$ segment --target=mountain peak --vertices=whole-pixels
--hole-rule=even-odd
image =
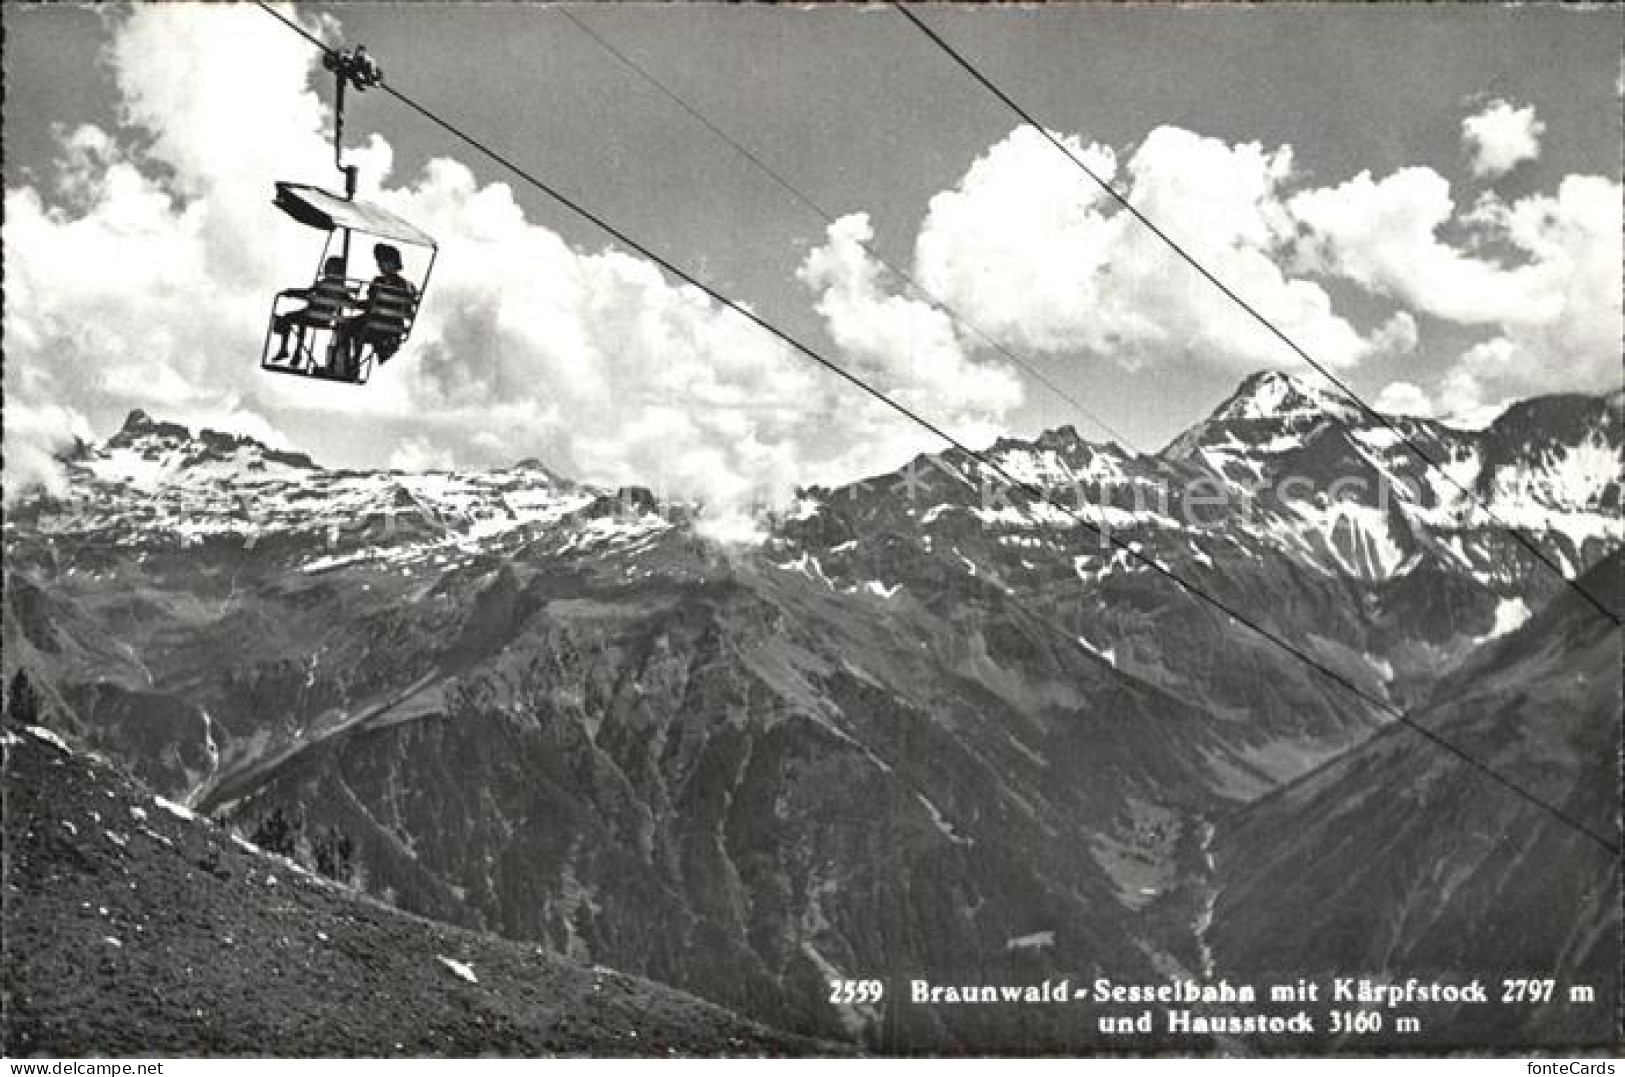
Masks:
[[[1034,446],[1041,449],[1056,449],[1063,450],[1089,445],[1088,441],[1080,435],[1073,425],[1069,424],[1042,431],[1033,442]]]
[[[154,419],[142,409],[136,408],[129,412],[121,428],[113,437],[112,441],[126,443],[140,437],[151,436],[186,439],[191,437],[190,429],[179,424]]]
[[[1314,386],[1281,371],[1267,370],[1248,375],[1230,396],[1204,420],[1200,421],[1173,440],[1162,452],[1169,459],[1184,459],[1205,446],[1231,442],[1264,443],[1288,431],[1298,433],[1317,427],[1328,420],[1347,423],[1361,420],[1364,413],[1357,405],[1334,393]]]
[[[1338,394],[1316,387],[1281,371],[1260,371],[1248,376],[1226,402],[1213,413],[1209,421],[1256,420],[1277,419],[1312,412],[1345,419],[1358,417],[1361,413],[1357,407]]]
[[[1073,425],[1068,424],[1044,430],[1031,439],[1012,437],[1000,437],[987,449],[989,453],[996,454],[1012,451],[1035,452],[1052,451],[1068,461],[1085,461],[1101,453],[1108,455],[1127,455],[1124,449],[1114,441],[1095,442],[1082,435]]]
[[[194,434],[190,428],[182,424],[154,418],[142,409],[136,408],[129,412],[121,428],[104,443],[107,449],[133,449],[145,455],[180,450],[192,464],[207,459],[228,459],[240,449],[249,449],[264,461],[280,463],[299,468],[317,467],[309,456],[303,453],[274,449],[251,437],[205,428]]]

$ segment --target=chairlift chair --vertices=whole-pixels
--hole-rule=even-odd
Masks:
[[[284,291],[275,298],[262,349],[261,368],[267,371],[365,385],[378,358],[388,358],[409,337],[439,249],[433,237],[381,206],[340,196],[314,186],[277,181],[274,204],[299,223],[327,232],[312,281],[320,280],[328,259],[336,253],[345,261],[344,280],[353,295],[346,308],[334,314],[314,309],[300,291]],[[370,237],[427,253],[427,260],[420,274],[405,274],[416,290],[416,299],[399,309],[367,315],[363,308],[370,278],[352,275],[348,264],[354,237]],[[343,354],[337,332],[343,321],[363,318],[369,331],[358,336],[359,349],[354,356]],[[278,357],[276,322],[290,314],[289,346],[285,357]],[[381,343],[387,354],[379,356]]]
[[[302,225],[323,230],[326,237],[311,288],[285,291],[276,296],[262,349],[261,368],[267,371],[358,384],[367,382],[375,362],[387,361],[409,337],[438,252],[434,238],[385,208],[355,199],[358,168],[342,163],[345,91],[348,86],[360,91],[383,84],[383,73],[361,45],[352,50],[328,51],[323,62],[335,75],[334,165],[345,175],[345,193],[341,196],[312,185],[277,181],[273,204]],[[410,267],[403,256],[402,274],[415,290],[413,296],[382,295],[368,307],[368,279],[349,275],[353,237],[367,236],[428,254],[420,274],[407,274]],[[337,239],[346,294],[340,298],[335,287],[319,294],[328,262]],[[276,324],[283,319],[287,328],[279,335]],[[284,346],[272,351],[274,338]]]

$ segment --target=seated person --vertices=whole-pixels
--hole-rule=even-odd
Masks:
[[[299,343],[302,344],[305,328],[335,328],[346,308],[353,303],[355,298],[344,278],[345,263],[343,258],[336,256],[325,259],[322,274],[310,288],[285,291],[283,295],[307,300],[306,307],[276,315],[272,327],[279,337],[279,350],[272,358],[272,362],[281,362],[289,357],[289,332],[298,328]]]
[[[353,377],[365,348],[370,345],[382,365],[398,350],[416,308],[417,296],[414,286],[400,274],[403,264],[399,250],[392,245],[380,243],[373,250],[380,274],[369,285],[362,314],[342,321],[335,330],[334,341],[335,355],[345,363],[345,377]]]

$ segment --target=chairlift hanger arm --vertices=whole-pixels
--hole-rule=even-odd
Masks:
[[[357,167],[344,165],[342,145],[343,141],[345,92],[347,86],[354,86],[358,92],[364,92],[370,87],[378,85],[383,81],[383,70],[367,52],[365,45],[358,45],[353,49],[323,51],[323,66],[334,73],[335,85],[334,161],[336,168],[345,175],[346,198],[354,198],[357,180]]]

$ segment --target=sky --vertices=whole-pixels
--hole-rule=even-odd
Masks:
[[[636,483],[722,505],[884,470],[938,443],[381,94],[350,95],[345,142],[367,196],[436,234],[442,253],[412,343],[364,389],[261,374],[256,362],[274,292],[308,283],[322,239],[270,207],[274,179],[331,184],[331,85],[313,48],[253,6],[174,3],[102,8],[5,6],[6,493],[59,480],[50,458],[74,437],[106,436],[130,409],[300,448],[330,466],[498,466],[530,456],[591,482]],[[621,4],[567,9],[794,188],[787,190],[550,5],[284,5],[281,9],[333,44],[365,42],[394,86],[491,144],[644,244],[973,444],[1072,422],[1086,436],[1152,452],[1215,406],[1250,371],[1273,367],[1318,380],[1304,364],[1109,202],[1090,180],[890,8]],[[1618,387],[1621,337],[1621,10],[1540,5],[1065,5],[1043,8],[918,5],[914,11],[1236,291],[1379,407],[1418,414],[1481,415],[1532,393]]]

